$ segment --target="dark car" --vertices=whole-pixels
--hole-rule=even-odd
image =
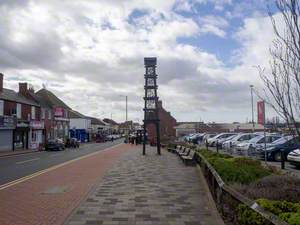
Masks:
[[[64,142],[60,139],[51,139],[53,140],[48,140],[48,142],[45,147],[45,150],[48,151],[60,151],[65,149],[65,147]]]
[[[284,160],[287,160],[287,155],[292,151],[300,147],[300,143],[298,138],[291,136],[286,136],[274,141],[271,145],[270,143],[266,149],[267,160],[280,161],[281,161],[281,152],[283,152],[284,156]],[[261,158],[264,159],[265,157],[265,151],[261,149],[260,154]]]

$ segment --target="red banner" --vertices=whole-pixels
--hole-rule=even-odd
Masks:
[[[264,101],[260,101],[258,102],[257,103],[257,108],[258,120],[258,124],[264,125],[265,123],[265,106]]]

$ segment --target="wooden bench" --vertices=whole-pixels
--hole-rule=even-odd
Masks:
[[[185,156],[181,156],[181,158],[183,161],[185,165],[195,165],[196,163],[196,155],[195,151],[191,150],[190,150],[189,154]]]
[[[192,149],[186,148],[186,151],[178,154],[180,157],[184,156],[188,156],[191,150]]]

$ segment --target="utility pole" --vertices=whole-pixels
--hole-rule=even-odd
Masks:
[[[253,96],[253,91],[254,85],[250,85],[251,93],[251,99],[252,113],[252,129],[253,133],[255,129],[254,118],[254,111]]]
[[[128,97],[126,94],[125,98],[126,96],[126,123],[128,120]]]

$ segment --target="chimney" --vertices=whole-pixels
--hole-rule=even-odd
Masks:
[[[19,93],[24,96],[26,96],[27,90],[27,83],[19,83]]]
[[[0,93],[3,92],[3,78],[4,76],[1,72],[0,74]]]

